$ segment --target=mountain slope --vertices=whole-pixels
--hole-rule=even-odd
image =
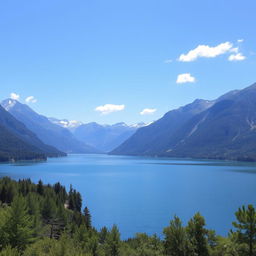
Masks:
[[[99,151],[79,141],[74,137],[70,131],[66,129],[54,124],[48,120],[48,118],[38,114],[29,107],[28,106],[17,101],[12,99],[7,99],[1,103],[3,107],[17,119],[23,123],[33,132],[46,144],[53,146],[64,152],[69,153],[95,153]]]
[[[33,133],[27,129],[25,125],[17,120],[9,113],[5,109],[0,106],[0,161],[8,161],[12,159],[18,160],[23,159],[44,159],[48,156],[63,156],[66,155],[55,148],[50,146],[46,145]]]
[[[201,111],[196,112],[189,117],[189,113],[182,111],[174,117],[175,110],[168,113],[162,118],[166,120],[166,126],[160,125],[165,121],[161,119],[154,124],[139,130],[129,139],[111,153],[113,154],[150,155],[182,157],[224,159],[245,160],[256,160],[256,89],[256,84],[242,90],[238,91],[233,91],[220,97],[210,105]],[[168,115],[173,117],[168,120]],[[179,122],[180,118],[184,121]]]
[[[112,125],[101,125],[93,122],[91,123],[83,124],[76,128],[73,132],[75,137],[80,140],[101,150],[104,152],[108,152],[112,150],[121,144],[126,140],[132,135],[133,135],[138,128],[135,124],[134,126],[129,126],[124,123],[119,123]],[[146,124],[140,124],[141,127]]]
[[[163,148],[161,155],[201,158],[233,159],[236,160],[256,160],[256,105],[256,84],[253,85],[226,98],[217,101],[215,105],[207,110],[191,119],[180,131],[173,135],[175,137],[180,139],[173,148]]]
[[[199,100],[195,100],[194,102],[178,109],[170,111],[163,116],[163,117],[152,124],[141,128],[137,130],[137,132],[121,145],[112,151],[111,154],[118,154],[141,155],[158,155],[158,153],[162,151],[166,144],[168,145],[172,143],[171,140],[171,135],[177,130],[192,117],[208,108],[215,103],[211,101]]]

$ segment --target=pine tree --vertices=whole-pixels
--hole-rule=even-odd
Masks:
[[[91,215],[88,208],[86,206],[84,209],[84,213],[85,225],[87,229],[91,229]]]
[[[80,193],[75,191],[74,190],[75,196],[75,210],[79,212],[81,212],[82,202],[82,198]]]
[[[121,244],[120,238],[120,234],[118,229],[116,225],[113,225],[113,226],[110,232],[109,232],[107,237],[106,244],[107,255],[115,256],[119,256],[120,254],[120,242]]]
[[[102,227],[99,233],[99,242],[100,244],[104,244],[106,240],[108,234],[108,230],[105,226],[103,227]]]
[[[42,180],[39,180],[38,184],[37,185],[37,193],[39,193],[41,195],[45,194],[44,193],[44,189]]]
[[[68,196],[68,207],[70,210],[74,210],[75,208],[75,203],[74,192],[71,184],[70,187],[70,188]]]
[[[204,219],[200,214],[201,213],[196,213],[192,219],[188,222],[187,231],[188,236],[191,249],[193,252],[192,256],[193,255],[207,256],[209,255],[207,234],[208,236],[208,230],[204,228],[205,224],[205,220]]]
[[[27,207],[26,204],[26,200],[22,197],[16,197],[11,205],[10,209],[9,210],[6,224],[4,228],[5,231],[8,235],[8,242],[13,248],[16,247],[20,250],[21,250],[25,249],[26,245],[27,245],[33,241],[33,231],[32,220],[28,213]]]
[[[247,210],[243,205],[243,207],[238,209],[239,210],[235,213],[237,220],[237,222],[232,222],[233,226],[237,229],[236,234],[237,232],[237,239],[239,243],[246,243],[248,246],[248,256],[252,256],[256,254],[254,254],[254,250],[256,243],[256,214],[255,209],[252,205],[248,205],[248,206]]]
[[[172,256],[186,256],[187,254],[187,238],[186,231],[182,224],[181,220],[176,216],[175,216],[173,220],[171,220],[169,227],[165,228],[164,230],[165,238],[164,242],[165,250],[166,254]]]
[[[42,215],[45,220],[47,220],[55,217],[56,213],[56,206],[54,200],[48,196],[44,199],[42,210]]]

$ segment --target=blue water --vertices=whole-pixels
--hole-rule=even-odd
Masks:
[[[67,190],[70,184],[82,194],[84,203],[89,207],[93,218],[93,225],[97,228],[104,226],[110,227],[114,224],[117,224],[122,234],[122,238],[132,237],[137,232],[155,233],[161,236],[163,228],[168,225],[171,218],[176,214],[186,223],[198,210],[206,219],[207,227],[217,230],[217,234],[226,235],[232,227],[231,223],[234,219],[234,212],[243,204],[256,204],[256,164],[219,161],[210,161],[150,158],[140,157],[98,155],[69,155],[68,157],[50,159],[46,162],[36,163],[0,164],[0,176],[9,176],[15,179],[24,178],[30,178],[36,183],[40,178],[45,183],[54,183],[58,181],[67,186]]]

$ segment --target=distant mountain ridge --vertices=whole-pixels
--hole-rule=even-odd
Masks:
[[[134,134],[139,127],[146,126],[142,123],[132,125],[128,125],[122,122],[112,125],[101,125],[97,123],[93,122],[91,123],[83,124],[77,127],[73,132],[75,137],[80,140],[99,149],[104,152],[108,152],[112,150],[121,144],[127,139]]]
[[[11,99],[7,99],[2,101],[1,105],[12,115],[18,120],[24,124],[30,130],[37,135],[39,139],[43,141],[45,144],[50,145],[66,153],[99,153],[100,151],[76,139],[72,133],[69,130],[59,126],[49,121],[47,117],[40,115],[34,111],[28,106],[19,102],[19,101]]]
[[[49,120],[49,121],[64,128],[66,128],[70,130],[71,131],[72,131],[78,127],[79,126],[83,124],[82,122],[74,120],[63,119],[59,119],[51,117],[47,119]]]
[[[150,155],[174,157],[203,158],[220,159],[249,160],[256,161],[256,83],[242,90],[235,90],[224,95],[213,101],[197,100],[190,104],[176,110],[169,111],[161,119],[146,127],[141,128],[132,136],[121,145],[112,151],[111,154],[138,155]]]
[[[146,126],[146,124],[142,122],[129,125],[123,122],[120,122],[112,125],[108,125],[104,124],[104,125],[93,122],[87,123],[83,123],[79,121],[73,120],[70,121],[66,119],[48,118],[51,122],[65,128],[69,129],[74,135],[78,140],[83,142],[98,149],[103,152],[109,152],[121,144],[132,135],[134,134],[137,129]]]

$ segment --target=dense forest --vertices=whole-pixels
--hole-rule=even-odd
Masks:
[[[83,256],[209,256],[251,256],[256,255],[256,211],[252,205],[239,208],[236,214],[236,222],[232,222],[233,228],[227,238],[216,235],[214,231],[207,229],[204,218],[198,212],[193,216],[185,227],[176,215],[163,231],[163,238],[161,239],[155,235],[150,236],[144,233],[137,234],[132,238],[125,240],[121,240],[119,231],[116,225],[109,229],[103,226],[101,230],[96,230],[92,225],[90,212],[86,206],[83,210],[81,194],[70,186],[69,192],[59,183],[52,185],[44,185],[41,180],[36,184],[32,183],[30,179],[15,181],[5,177],[0,180],[0,256]]]

